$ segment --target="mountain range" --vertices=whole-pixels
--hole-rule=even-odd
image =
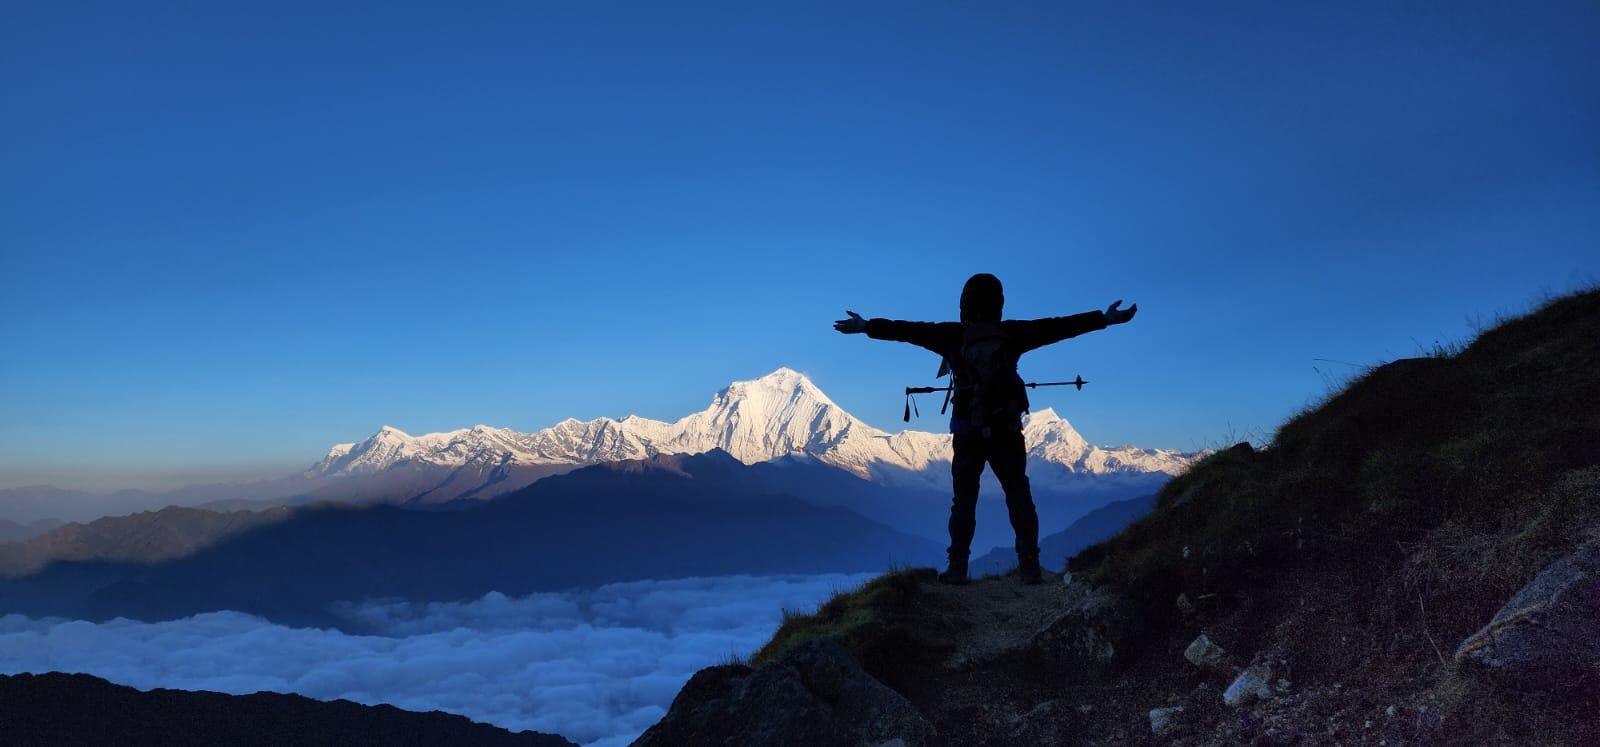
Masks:
[[[763,377],[735,382],[716,394],[707,408],[670,423],[631,415],[622,419],[567,420],[531,434],[481,425],[452,431],[413,436],[386,425],[365,441],[335,445],[304,477],[317,481],[383,476],[418,481],[409,501],[429,503],[464,498],[486,498],[513,490],[538,478],[580,465],[721,449],[747,465],[792,456],[806,456],[884,485],[945,488],[948,484],[950,435],[908,430],[891,434],[869,425],[838,406],[807,377],[789,368],[780,368]],[[1118,477],[1179,474],[1196,455],[1164,450],[1090,445],[1068,422],[1049,408],[1025,415],[1024,428],[1031,461],[1055,468],[1035,471],[1033,481],[1047,488],[1081,476]]]
[[[539,431],[523,432],[484,425],[414,436],[387,425],[363,441],[333,445],[310,469],[278,479],[239,483],[195,485],[168,492],[122,491],[110,494],[91,494],[43,486],[0,490],[0,517],[27,522],[45,519],[86,521],[100,516],[179,505],[229,509],[325,501],[435,505],[466,499],[485,499],[515,491],[545,477],[587,465],[720,449],[746,465],[791,458],[813,459],[886,487],[948,492],[949,435],[911,430],[890,433],[873,427],[838,406],[805,375],[784,367],[765,376],[733,383],[716,394],[707,408],[669,423],[633,415],[620,419],[566,420]],[[1121,497],[1151,492],[1201,454],[1127,446],[1107,447],[1092,445],[1050,408],[1024,416],[1034,490],[1059,493],[1103,492]]]

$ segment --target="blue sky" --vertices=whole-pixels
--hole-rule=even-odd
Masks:
[[[929,381],[936,362],[914,348],[836,335],[829,325],[846,307],[870,316],[949,318],[968,274],[994,271],[1007,285],[1009,317],[1075,313],[1124,298],[1141,306],[1136,322],[1027,357],[1024,375],[1091,379],[1084,393],[1042,395],[1095,442],[1186,448],[1262,431],[1326,390],[1319,358],[1371,364],[1469,334],[1472,319],[1522,309],[1539,296],[1595,280],[1600,256],[1600,69],[1592,55],[1600,11],[1594,3],[1359,4],[1290,9],[1279,3],[1165,4],[1116,9],[1069,4],[875,3],[834,5],[606,3],[38,3],[8,3],[0,30],[0,410],[0,483],[131,484],[279,470],[312,462],[329,443],[361,439],[386,422],[415,433],[485,423],[533,430],[563,418],[636,413],[668,420],[703,407],[718,386],[787,365],[807,373],[841,405],[880,427],[898,427],[901,386]]]

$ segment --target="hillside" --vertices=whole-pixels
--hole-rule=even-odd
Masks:
[[[1600,290],[1555,299],[1535,312],[1490,328],[1464,349],[1376,366],[1322,403],[1287,421],[1262,450],[1243,444],[1208,457],[1162,489],[1151,514],[1071,560],[1066,578],[1036,590],[996,577],[955,592],[933,585],[930,570],[895,573],[829,602],[814,615],[791,616],[750,665],[733,664],[697,673],[641,745],[742,738],[762,720],[786,722],[816,739],[841,743],[901,739],[908,744],[1129,743],[1222,744],[1594,744],[1600,742],[1600,466]]]
[[[46,673],[0,676],[0,733],[10,745],[123,744],[204,745],[424,745],[463,744],[532,747],[570,747],[576,744],[559,736],[528,731],[514,732],[441,712],[418,713],[385,705],[367,706],[344,700],[325,702],[299,696],[266,692],[244,695],[161,689],[142,691],[83,674]]]

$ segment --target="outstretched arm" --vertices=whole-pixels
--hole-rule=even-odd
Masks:
[[[866,333],[869,338],[905,342],[922,347],[943,355],[947,353],[950,329],[947,324],[927,322],[913,322],[876,318],[868,320],[852,311],[847,311],[847,318],[836,321],[833,328],[844,334]]]
[[[1013,338],[1024,351],[1041,347],[1089,332],[1099,330],[1111,325],[1125,323],[1131,320],[1137,311],[1137,303],[1126,309],[1119,309],[1122,301],[1118,300],[1110,305],[1105,311],[1095,311],[1060,317],[1055,317],[1019,322]]]

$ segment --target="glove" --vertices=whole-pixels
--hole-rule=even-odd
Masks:
[[[866,328],[866,320],[854,312],[847,310],[848,318],[835,321],[834,328],[838,331],[845,334],[857,334],[865,332]]]

